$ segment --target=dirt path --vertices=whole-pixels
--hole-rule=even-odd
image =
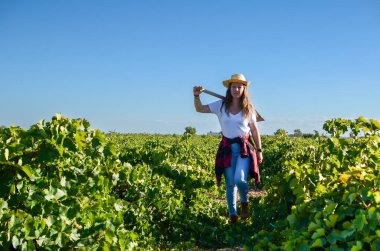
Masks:
[[[248,196],[250,198],[256,198],[267,195],[267,192],[264,190],[256,191],[252,189],[250,191],[249,189]]]

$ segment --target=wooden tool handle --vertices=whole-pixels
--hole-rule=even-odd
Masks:
[[[205,93],[221,99],[224,99],[225,97],[221,95],[205,89],[202,91]]]

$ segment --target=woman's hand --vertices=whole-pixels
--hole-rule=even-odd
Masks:
[[[195,109],[197,112],[206,113],[211,113],[211,111],[208,105],[202,105],[201,100],[199,96],[204,90],[205,89],[201,86],[195,86],[193,87],[194,99],[194,103]]]
[[[263,156],[261,151],[258,151],[256,152],[258,164],[261,164],[263,159]]]
[[[194,86],[193,88],[193,92],[194,96],[198,96],[203,92],[204,88],[201,86]]]

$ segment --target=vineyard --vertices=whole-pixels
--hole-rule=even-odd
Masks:
[[[27,130],[19,127],[0,128],[0,250],[213,250],[225,248],[255,250],[380,250],[380,125],[377,121],[360,118],[355,120],[333,119],[325,122],[324,129],[327,136],[304,139],[282,135],[261,137],[264,160],[260,166],[264,191],[251,191],[250,204],[251,219],[233,224],[229,223],[225,194],[225,183],[217,187],[214,174],[214,158],[220,138],[215,136],[179,135],[160,135],[105,133],[91,128],[89,122],[84,119],[71,119],[56,114],[51,121],[41,121]]]

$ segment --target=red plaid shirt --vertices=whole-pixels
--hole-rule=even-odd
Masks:
[[[241,148],[240,154],[241,158],[245,158],[249,157],[251,158],[251,162],[249,170],[249,175],[255,179],[255,185],[257,189],[260,183],[260,174],[257,159],[256,153],[254,150],[253,143],[250,136],[248,135],[244,137],[238,137],[231,139],[227,138],[223,136],[218,149],[215,162],[215,172],[218,185],[220,185],[221,177],[224,173],[224,168],[231,168],[232,153],[231,148],[231,144],[235,143],[239,143]]]

